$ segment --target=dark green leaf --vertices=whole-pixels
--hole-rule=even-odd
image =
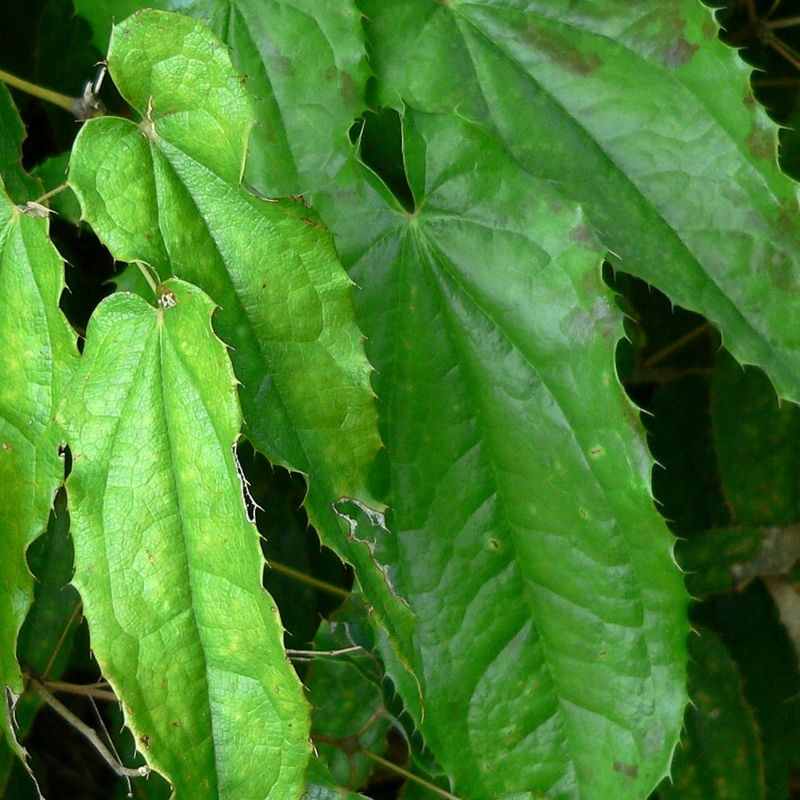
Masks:
[[[353,535],[369,541],[392,586],[414,613],[413,663],[424,697],[424,716],[407,679],[387,659],[387,667],[438,760],[454,779],[454,792],[471,798],[500,797],[533,790],[558,798],[639,798],[665,775],[681,722],[684,702],[684,594],[671,554],[672,540],[651,503],[648,460],[636,415],[615,378],[614,349],[623,327],[599,271],[603,252],[576,208],[562,200],[552,186],[523,174],[479,129],[455,117],[405,113],[404,156],[417,211],[407,215],[370,174],[356,168],[340,177],[338,192],[320,200],[354,280],[363,288],[357,300],[372,362],[390,463],[389,532],[363,524]]]
[[[689,689],[692,702],[686,713],[686,731],[676,752],[670,780],[665,780],[659,790],[664,800],[724,800],[737,797],[759,800],[765,793],[762,756],[758,729],[752,711],[742,695],[742,677],[720,639],[711,630],[701,629],[689,641]]]
[[[783,397],[800,400],[800,307],[795,298],[800,258],[800,216],[794,186],[777,167],[777,129],[754,100],[748,82],[748,70],[735,53],[719,41],[712,11],[694,0],[580,3],[518,0],[508,2],[438,3],[433,0],[365,0],[363,7],[371,56],[383,102],[430,112],[456,111],[482,128],[526,170],[557,185],[584,208],[588,220],[622,268],[657,286],[679,305],[699,311],[723,331],[726,346],[740,362],[763,365]]]
[[[335,780],[325,765],[316,758],[312,758],[306,773],[306,791],[302,800],[362,800],[363,795],[343,789]]]
[[[785,800],[789,793],[789,776],[792,764],[800,763],[800,680],[797,669],[797,655],[780,622],[772,598],[761,581],[755,581],[742,592],[714,596],[696,608],[693,616],[696,621],[715,630],[721,638],[742,675],[745,701],[753,710],[759,730],[763,754],[767,800]]]
[[[30,200],[36,200],[42,193],[40,183],[25,172],[21,164],[21,148],[25,135],[25,130],[9,93],[4,84],[0,84],[0,177],[12,202],[23,204]]]
[[[800,471],[800,449],[797,444],[800,433],[800,409],[792,403],[780,404],[768,379],[761,371],[753,368],[742,369],[724,350],[718,355],[712,388],[713,393],[711,407],[719,471],[726,499],[734,521],[743,525],[773,526],[794,523],[800,518],[800,494],[798,490],[798,475]]]

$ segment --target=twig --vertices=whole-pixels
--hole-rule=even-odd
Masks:
[[[458,796],[446,791],[426,780],[366,749],[360,746],[358,752],[384,767],[398,774],[427,788],[448,800],[461,800]]]
[[[151,772],[147,764],[137,768],[128,768],[121,764],[109,751],[99,738],[94,730],[83,722],[61,703],[32,675],[28,675],[30,687],[37,692],[46,703],[64,719],[83,735],[94,747],[116,774],[123,777],[146,777]]]
[[[82,607],[82,601],[79,599],[61,635],[43,675],[45,677],[48,675],[63,644],[70,628],[77,615],[79,614]]]
[[[276,571],[303,582],[334,595],[346,598],[350,596],[350,592],[301,572],[290,567],[274,561],[268,561],[268,566]]]
[[[64,109],[70,113],[74,113],[75,109],[76,98],[71,97],[45,88],[29,82],[4,71],[0,70],[0,80],[8,85],[26,93],[44,100]]]
[[[322,651],[324,650],[306,650],[286,649],[286,653],[290,656],[295,657],[295,660],[310,660],[317,657],[333,657],[361,651],[364,655],[368,655],[361,646],[356,645],[351,647],[334,650]]]
[[[651,367],[672,353],[681,348],[706,331],[711,328],[710,322],[706,321],[696,328],[680,337],[675,341],[666,346],[648,358],[643,365],[645,367]]]
[[[104,683],[100,684],[82,685],[67,683],[60,681],[43,679],[42,684],[48,691],[55,692],[62,692],[90,697],[111,702],[114,702],[118,700],[117,696],[107,688],[107,684]]]

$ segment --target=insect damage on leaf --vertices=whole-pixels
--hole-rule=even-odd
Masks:
[[[160,296],[158,301],[162,308],[166,310],[175,307],[177,304],[177,300],[174,293],[169,290],[163,292]]]
[[[383,576],[389,591],[407,607],[409,603],[396,591],[389,574],[389,566],[394,561],[383,553],[386,537],[392,535],[385,523],[385,514],[364,504],[352,498],[343,497],[332,504],[333,512],[348,524],[349,530],[349,538],[354,541],[367,546],[374,563]],[[363,537],[358,535],[361,527],[371,536]]]
[[[239,480],[241,487],[243,502],[248,522],[252,523],[256,523],[256,512],[261,508],[253,497],[250,488],[250,483],[241,465],[238,455],[238,443],[234,442],[231,449]]]

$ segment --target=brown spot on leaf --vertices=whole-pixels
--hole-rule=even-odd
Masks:
[[[673,69],[677,69],[690,61],[699,49],[699,45],[692,44],[686,38],[686,23],[683,17],[683,0],[663,0],[660,4],[652,7],[652,11],[641,16],[630,33],[628,39],[646,43],[648,52],[647,60],[651,61],[656,60]]]
[[[635,780],[639,775],[639,771],[637,766],[625,764],[616,760],[613,765],[613,769]]]
[[[777,143],[773,131],[754,128],[748,135],[745,140],[746,145],[752,156],[758,160],[771,160],[775,158]]]
[[[573,241],[584,243],[585,242],[593,243],[595,239],[592,229],[585,223],[581,222],[570,231],[569,238]]]
[[[667,66],[677,68],[690,61],[699,47],[691,44],[685,40],[679,40],[666,47],[661,55],[662,62]]]
[[[537,50],[549,57],[551,61],[557,63],[573,73],[584,76],[588,75],[596,71],[603,63],[600,57],[593,53],[588,53],[576,47],[569,41],[559,36],[552,28],[539,26],[530,21],[525,36],[529,44],[533,45]]]

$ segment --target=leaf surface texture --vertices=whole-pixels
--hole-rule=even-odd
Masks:
[[[282,649],[283,631],[276,607],[260,583],[264,566],[255,529],[247,520],[232,449],[241,421],[233,373],[225,347],[211,331],[212,302],[196,287],[176,279],[161,285],[158,309],[134,294],[114,294],[98,307],[89,326],[84,357],[69,392],[64,419],[75,464],[67,484],[73,527],[76,567],[74,582],[82,597],[91,632],[92,647],[103,672],[123,702],[127,722],[147,760],[173,784],[175,795],[196,798],[287,798],[299,795],[308,755],[308,713],[300,684]]]

